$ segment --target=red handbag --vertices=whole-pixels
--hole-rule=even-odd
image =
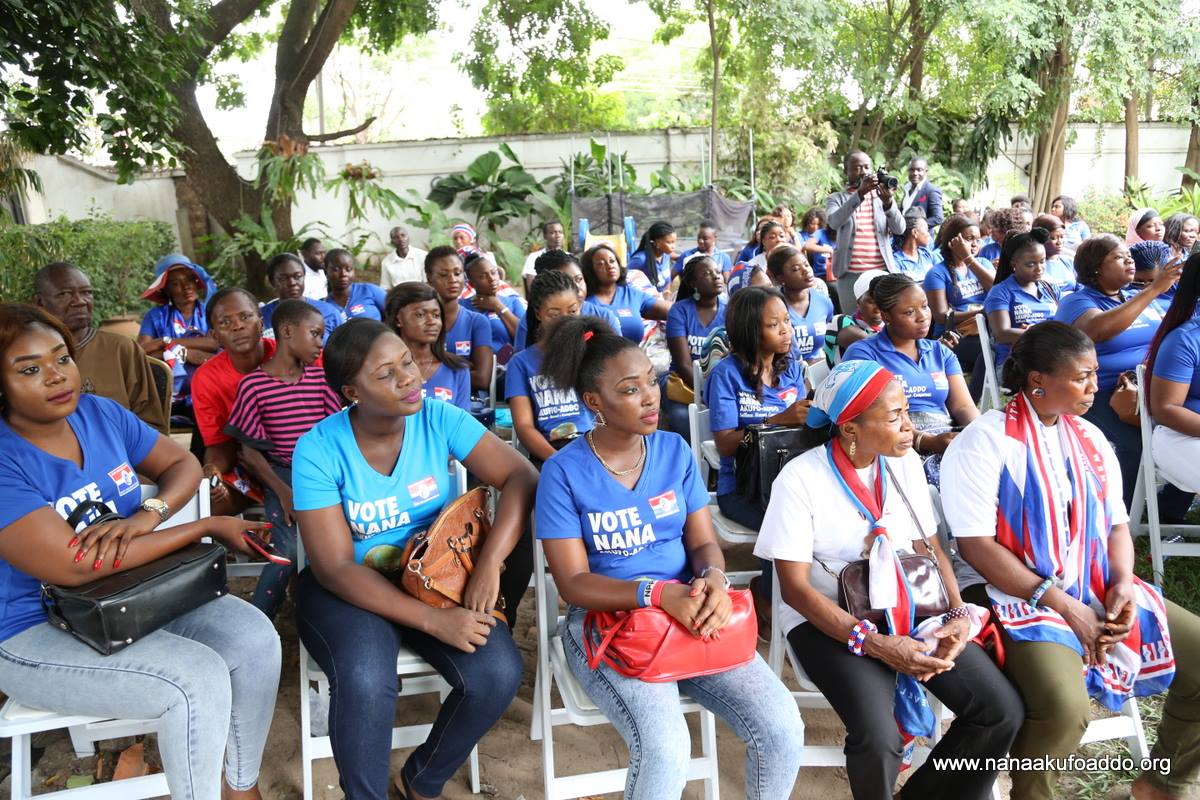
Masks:
[[[669,682],[723,672],[750,662],[757,653],[757,624],[751,592],[745,589],[729,591],[733,612],[728,623],[720,631],[720,638],[699,639],[661,608],[647,607],[626,611],[606,612],[588,611],[584,623],[584,645],[589,666],[595,670],[602,661],[621,675],[649,682]]]

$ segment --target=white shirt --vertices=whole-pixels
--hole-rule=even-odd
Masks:
[[[407,282],[425,282],[424,261],[428,252],[410,245],[406,257],[400,257],[393,248],[381,261],[381,278],[380,285],[386,291],[400,283]]]
[[[970,424],[953,440],[943,457],[941,468],[941,493],[944,515],[950,530],[956,538],[996,536],[999,486],[1006,448],[1019,447],[1019,443],[1005,435],[1005,414],[998,410],[990,410]],[[1129,518],[1123,503],[1123,482],[1119,464],[1114,452],[1101,431],[1086,419],[1078,420],[1104,459],[1107,476],[1107,506],[1113,525],[1128,522]],[[1057,427],[1048,427],[1035,420],[1051,473],[1049,491],[1054,494],[1056,507],[1065,515],[1070,493]]]
[[[313,270],[305,263],[305,281],[304,296],[313,299],[322,300],[328,296],[327,279],[325,273],[320,270]]]
[[[536,275],[535,264],[537,258],[545,253],[547,249],[543,248],[529,254],[525,260],[522,271],[522,275],[532,277]]]
[[[837,603],[837,581],[815,560],[819,560],[836,574],[849,562],[864,558],[870,526],[840,484],[829,463],[825,447],[816,447],[795,458],[785,466],[773,485],[771,498],[754,550],[758,557],[813,564],[808,578],[815,589]],[[937,528],[921,459],[911,449],[904,457],[888,460],[926,535],[933,538]],[[896,553],[914,552],[912,542],[922,538],[896,485],[889,481],[881,522],[888,532]],[[804,617],[788,605],[780,605],[784,633],[805,621]],[[860,477],[868,487],[874,486],[873,469],[860,470]]]

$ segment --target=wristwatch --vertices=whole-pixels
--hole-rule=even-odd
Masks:
[[[724,588],[727,592],[731,585],[731,582],[726,573],[721,568],[709,565],[703,569],[699,577],[703,580],[709,572],[715,571],[720,573],[724,581]]]
[[[151,497],[143,501],[141,505],[142,509],[158,514],[160,523],[165,522],[170,515],[170,508],[166,502],[156,497]]]

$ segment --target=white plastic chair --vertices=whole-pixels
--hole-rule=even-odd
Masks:
[[[980,410],[985,411],[989,409],[1002,409],[999,380],[995,360],[995,355],[985,315],[980,313],[975,316],[980,339],[981,351],[985,372],[982,395],[980,401]]]
[[[708,477],[711,470],[719,469],[719,455],[716,449],[710,425],[710,408],[701,408],[692,402],[689,406],[689,423],[692,453],[698,467],[701,480],[704,485],[708,486]],[[758,532],[742,525],[725,516],[720,509],[715,493],[709,492],[709,509],[715,531],[720,539],[731,544],[753,543],[757,540]],[[746,585],[751,578],[758,576],[760,572],[756,571],[733,572],[728,575],[729,579],[738,585]]]
[[[319,759],[333,758],[330,736],[315,736],[312,732],[312,713],[309,690],[315,682],[321,702],[327,702],[329,695],[329,680],[300,640],[299,645],[300,686],[301,748],[304,800],[313,800],[313,763]],[[450,686],[431,666],[412,651],[402,646],[397,657],[397,674],[401,679],[400,697],[438,693],[443,702],[450,691]],[[433,724],[415,724],[392,728],[391,749],[414,748],[425,741]],[[453,477],[455,497],[465,493],[467,485],[467,471],[459,462],[451,462],[450,470]],[[480,777],[477,745],[471,752],[469,759],[470,782],[472,793],[480,793]],[[302,539],[297,538],[297,565],[302,568],[305,560]]]
[[[807,371],[806,375],[810,388],[814,389],[822,383],[827,378],[831,371],[831,368],[826,360],[822,360],[807,366]]]
[[[26,800],[33,797],[31,747],[31,736],[46,731],[67,728],[76,757],[82,759],[95,755],[95,742],[149,733],[155,729],[155,721],[110,719],[79,715],[64,715],[25,706],[9,697],[0,710],[0,738],[12,738],[11,767],[11,797],[15,800]],[[69,790],[37,794],[38,799],[59,797],[83,800],[135,800],[166,795],[168,791],[165,774],[158,773]],[[195,495],[157,528],[163,530],[210,516],[209,489],[207,481],[202,481]],[[144,484],[140,487],[142,499],[155,496],[155,485]]]
[[[1200,542],[1190,541],[1162,541],[1163,533],[1172,536],[1200,536],[1200,525],[1161,525],[1159,515],[1157,491],[1160,480],[1154,459],[1152,437],[1154,425],[1146,399],[1145,388],[1149,379],[1146,375],[1144,365],[1137,365],[1138,397],[1142,454],[1133,497],[1129,511],[1131,520],[1130,529],[1134,534],[1149,533],[1153,575],[1154,583],[1161,585],[1163,578],[1164,560],[1168,556],[1200,557]],[[1144,511],[1146,523],[1141,522]]]
[[[559,614],[559,595],[547,567],[541,541],[535,543],[535,563],[534,576],[538,633],[537,666],[530,736],[533,741],[542,741],[544,797],[548,800],[566,800],[599,794],[621,792],[625,785],[627,768],[612,769],[567,776],[556,772],[553,734],[555,726],[566,725],[590,726],[611,723],[591,700],[569,670],[559,630],[564,617]],[[680,703],[684,713],[699,713],[701,754],[689,761],[688,781],[703,780],[705,800],[719,800],[719,777],[714,714],[692,701],[684,698]],[[557,686],[563,706],[553,707],[551,687]]]
[[[704,404],[703,396],[704,384],[706,377],[699,359],[692,359],[692,368],[693,388],[696,404],[703,406]]]

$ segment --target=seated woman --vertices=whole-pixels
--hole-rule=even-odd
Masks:
[[[831,323],[834,312],[833,304],[829,297],[819,290],[822,282],[814,276],[807,258],[801,251],[790,245],[780,245],[770,252],[767,262],[768,273],[785,298],[788,312],[793,326],[793,356],[798,361],[811,364],[824,359],[823,349],[825,333]]]
[[[995,362],[999,371],[1013,344],[1029,327],[1053,317],[1058,307],[1058,293],[1054,286],[1044,279],[1046,275],[1046,244],[1050,236],[1045,229],[1036,227],[1027,233],[1010,233],[1006,238],[998,263],[994,285],[985,302],[989,332],[995,343]]]
[[[657,292],[664,292],[668,287],[672,277],[671,265],[675,255],[674,247],[677,237],[674,227],[663,221],[653,222],[643,235],[636,250],[628,257],[627,269],[642,272]]]
[[[690,259],[681,272],[676,302],[672,306],[667,318],[666,335],[671,357],[671,368],[664,405],[667,409],[669,428],[688,439],[690,434],[687,405],[694,400],[692,361],[701,358],[704,344],[710,334],[725,325],[726,300],[724,279],[718,264],[706,255]]]
[[[594,421],[592,414],[580,401],[574,389],[553,385],[541,371],[545,353],[541,340],[548,323],[562,316],[579,316],[580,303],[574,282],[564,271],[546,270],[534,278],[530,288],[530,312],[527,318],[530,323],[530,345],[512,358],[506,374],[506,395],[512,414],[515,435],[528,452],[535,466],[539,467],[556,452],[593,427]]]
[[[623,676],[604,663],[590,669],[583,644],[585,612],[631,610],[646,605],[644,597],[700,637],[718,636],[731,614],[724,558],[713,532],[706,491],[687,446],[676,434],[658,430],[659,388],[654,368],[643,352],[627,339],[613,334],[598,319],[567,317],[556,322],[547,342],[544,372],[556,385],[573,387],[600,423],[592,432],[574,441],[545,464],[536,502],[537,532],[558,589],[568,605],[562,636],[569,669],[621,735],[630,749],[625,798],[679,798],[684,790],[691,750],[690,735],[678,702],[681,690],[723,719],[748,746],[744,797],[765,800],[788,797],[793,790],[803,746],[803,725],[792,697],[759,655],[747,664],[715,674],[671,682],[647,682]]]
[[[487,318],[463,305],[460,300],[465,287],[465,274],[462,257],[448,246],[433,247],[425,258],[426,281],[436,292],[441,305],[446,347],[451,355],[468,360],[470,367],[470,388],[487,392],[490,388],[494,355],[490,327]]]
[[[346,321],[347,317],[343,309],[327,302],[304,295],[306,278],[309,269],[297,254],[284,252],[274,257],[267,264],[267,278],[277,295],[275,299],[261,306],[260,311],[264,333],[269,338],[273,338],[273,313],[280,303],[289,299],[303,300],[319,310],[324,320],[326,338],[338,326]],[[319,244],[319,240],[312,240]]]
[[[71,335],[60,322],[32,306],[0,303],[0,478],[5,494],[0,523],[0,690],[21,704],[66,715],[156,720],[159,749],[172,797],[260,799],[257,778],[275,705],[281,655],[279,639],[267,617],[233,594],[217,598],[181,616],[115,654],[105,656],[47,621],[41,598],[41,583],[73,587],[144,565],[209,536],[234,552],[250,553],[242,535],[245,530],[264,531],[271,526],[230,517],[211,517],[148,534],[194,495],[203,475],[195,458],[168,437],[156,433],[116,402],[90,394],[82,395]],[[91,525],[101,511],[84,507],[76,530],[67,523],[84,501],[98,501],[124,518]],[[156,482],[157,496],[142,502],[137,473]]]
[[[886,369],[870,361],[844,360],[817,389],[807,422],[825,442],[790,461],[777,478],[754,554],[771,559],[779,576],[782,598],[781,621],[796,658],[847,727],[845,752],[852,796],[858,800],[892,798],[906,740],[914,735],[928,735],[936,724],[920,688],[922,684],[957,715],[923,767],[911,775],[897,798],[988,798],[996,775],[995,770],[939,770],[934,759],[949,757],[997,758],[1007,753],[1022,719],[1021,699],[984,651],[971,640],[987,612],[963,604],[949,559],[935,537],[936,522],[919,459],[911,452],[914,435],[902,387]],[[889,609],[886,629],[856,618],[838,604],[838,573],[849,563],[869,556],[873,570],[904,577],[896,562],[902,552],[933,555],[951,607],[944,615],[917,621],[914,609],[880,600],[879,607]]]
[[[885,323],[883,331],[865,340],[852,344],[845,352],[843,359],[873,361],[887,368],[903,384],[908,404],[908,411],[915,431],[913,450],[924,459],[928,479],[936,486],[939,480],[940,458],[955,436],[954,427],[968,424],[978,416],[978,410],[971,398],[957,358],[944,340],[928,339],[931,314],[924,290],[906,274],[890,274],[872,281],[871,293]]]
[[[1152,376],[1147,391],[1149,406],[1155,425],[1152,442],[1155,464],[1170,484],[1190,494],[1200,492],[1200,409],[1200,319],[1194,315],[1200,297],[1200,255],[1192,255],[1185,264],[1176,295],[1161,324],[1150,347],[1147,359],[1147,374]],[[1169,498],[1169,488],[1164,486],[1162,495]]]
[[[940,335],[948,329],[959,335],[958,344],[953,348],[963,368],[972,373],[971,394],[975,398],[981,394],[983,382],[982,362],[976,370],[981,348],[974,316],[983,311],[983,303],[994,282],[994,273],[989,261],[976,256],[979,250],[979,228],[973,219],[961,215],[954,215],[944,222],[939,231],[939,252],[942,260],[929,271],[923,283],[933,315],[934,335]]]
[[[580,314],[600,317],[609,323],[614,332],[621,333],[621,325],[615,313],[607,306],[598,304],[587,298],[587,287],[578,259],[573,255],[563,250],[549,250],[537,257],[534,263],[535,276],[547,271],[559,271],[570,276],[576,286],[580,304]],[[514,349],[519,352],[527,347],[528,325],[531,318],[527,313],[521,319],[514,338]]]
[[[1182,212],[1178,212],[1168,217],[1164,224],[1164,240],[1171,248],[1172,257],[1186,259],[1194,252],[1200,229],[1200,220],[1195,216]]]
[[[410,358],[421,377],[423,396],[448,402],[467,412],[471,411],[469,361],[446,351],[442,302],[437,291],[427,284],[411,282],[396,285],[388,294],[385,313],[388,326],[404,341]]]
[[[615,250],[609,244],[601,243],[585,251],[581,260],[581,268],[588,292],[588,300],[610,308],[616,314],[621,326],[622,335],[636,343],[642,343],[646,333],[643,320],[665,321],[670,308],[670,303],[633,287],[626,282],[626,268],[622,266]]]
[[[1149,345],[1162,319],[1162,312],[1154,301],[1174,284],[1183,265],[1177,264],[1160,271],[1151,284],[1135,293],[1128,288],[1135,274],[1134,264],[1126,245],[1111,234],[1098,234],[1087,239],[1076,252],[1075,263],[1081,289],[1062,299],[1054,319],[1078,327],[1094,344],[1099,361],[1098,386],[1094,403],[1082,416],[1100,429],[1112,444],[1121,470],[1125,507],[1130,506],[1141,453],[1140,429],[1122,421],[1110,404],[1121,374],[1133,370],[1145,360]]]
[[[1127,228],[1125,243],[1131,245],[1144,241],[1163,241],[1165,233],[1165,226],[1162,219],[1156,210],[1152,208],[1142,208],[1134,211],[1130,216]]]
[[[830,276],[827,269],[827,258],[834,253],[835,246],[826,229],[826,215],[823,208],[814,206],[805,213],[801,221],[801,227],[798,232],[799,244],[808,257],[815,276],[828,283]]]
[[[869,338],[883,329],[884,323],[878,307],[872,296],[872,287],[875,280],[889,274],[882,270],[869,270],[862,273],[856,278],[853,289],[856,300],[856,310],[851,314],[835,314],[826,332],[824,351],[827,363],[831,366],[840,361],[845,350],[855,342]]]
[[[516,294],[497,295],[502,283],[500,271],[490,259],[481,255],[473,255],[468,258],[465,266],[467,278],[475,292],[472,296],[462,301],[462,306],[487,317],[490,326],[492,343],[499,364],[507,364],[512,352],[512,345],[518,328],[526,313],[526,302]]]
[[[301,640],[325,673],[331,676],[330,735],[341,786],[348,800],[388,797],[389,758],[398,687],[397,654],[402,644],[428,662],[451,686],[427,740],[410,754],[396,781],[408,799],[440,797],[444,785],[508,707],[522,679],[522,660],[508,628],[489,612],[502,607],[511,624],[532,572],[531,541],[523,536],[538,475],[529,463],[454,404],[422,400],[422,377],[407,345],[381,322],[354,319],[334,332],[323,355],[327,381],[351,406],[316,425],[297,442],[293,462],[294,500],[309,566],[298,575],[296,624]],[[397,587],[403,549],[413,535],[428,528],[452,497],[447,463],[456,458],[477,478],[499,491],[494,524],[465,590],[462,606],[435,610]]]
[[[722,513],[740,525],[756,530],[761,526],[763,509],[737,491],[734,457],[747,425],[763,423],[796,426],[803,424],[808,408],[805,366],[792,358],[793,328],[782,293],[773,288],[751,287],[741,291],[730,301],[725,317],[731,352],[708,373],[704,395],[710,410],[710,422],[716,448],[721,457],[717,485],[718,504]]]
[[[1086,239],[1091,236],[1091,232],[1086,222],[1079,217],[1076,202],[1071,196],[1060,195],[1052,201],[1050,213],[1060,219],[1064,227],[1065,237],[1062,247],[1068,251],[1074,251]]]
[[[932,240],[928,224],[922,207],[911,208],[904,214],[905,232],[893,250],[893,259],[898,271],[909,275],[918,282],[922,281],[934,265],[934,256],[929,247]]]
[[[356,282],[356,264],[354,255],[350,251],[338,248],[327,252],[324,259],[324,268],[329,294],[324,301],[342,309],[347,318],[365,317],[377,320],[382,320],[385,306],[385,291],[374,283]]]
[[[1033,223],[1034,228],[1044,228],[1049,236],[1044,244],[1046,255],[1045,280],[1055,287],[1059,295],[1060,299],[1077,288],[1077,278],[1074,268],[1074,249],[1065,249],[1066,232],[1061,220],[1053,214],[1037,215]]]
[[[1061,758],[1075,751],[1091,718],[1089,695],[1116,711],[1129,697],[1157,694],[1170,685],[1151,758],[1168,760],[1170,773],[1144,772],[1132,785],[1137,800],[1183,798],[1200,769],[1200,620],[1133,575],[1134,551],[1122,498],[1122,472],[1103,432],[1079,415],[1099,403],[1097,374],[1101,372],[1093,343],[1078,329],[1052,320],[1032,327],[1015,344],[1002,374],[1004,385],[1014,396],[1007,409],[989,411],[957,437],[947,453],[943,478],[944,513],[962,555],[988,582],[967,590],[968,599],[989,600],[1001,631],[1005,654],[1004,671],[1024,699],[1025,719],[1010,751],[1015,760]],[[1055,796],[1056,772],[1011,770],[1014,798],[1046,800]]]

